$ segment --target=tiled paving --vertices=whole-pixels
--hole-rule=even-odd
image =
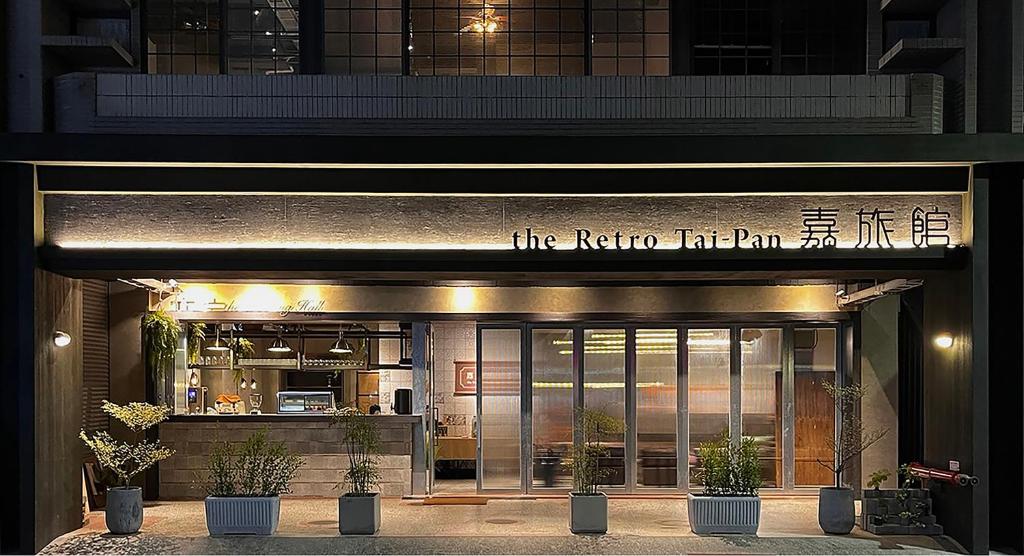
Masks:
[[[147,506],[142,533],[124,538],[105,534],[101,513],[92,514],[86,527],[58,539],[43,551],[47,553],[163,553],[186,554],[221,553],[468,553],[527,554],[588,553],[891,553],[891,549],[901,548],[903,553],[936,553],[956,547],[946,539],[923,537],[876,537],[858,530],[846,537],[825,536],[817,527],[815,498],[766,497],[763,501],[761,528],[757,537],[697,537],[689,531],[684,498],[635,499],[610,499],[608,536],[573,536],[567,529],[568,501],[560,498],[533,500],[504,499],[491,501],[486,505],[426,505],[414,500],[384,499],[381,530],[376,537],[339,537],[337,530],[337,499],[283,499],[278,535],[273,538],[244,537],[210,538],[207,533],[202,501],[162,502]]]

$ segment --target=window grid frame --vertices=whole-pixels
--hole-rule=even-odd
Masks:
[[[624,0],[614,0],[616,7],[589,7],[591,13],[606,12],[615,14],[615,31],[597,30],[592,23],[589,33],[593,43],[597,40],[593,38],[599,35],[614,36],[615,52],[613,56],[599,56],[591,54],[589,65],[590,75],[615,76],[667,76],[672,74],[671,46],[671,3],[666,3],[664,7],[651,7],[647,1],[642,2],[639,7],[623,7]],[[621,31],[621,12],[640,12],[640,28],[639,32]],[[640,35],[640,55],[625,55],[621,53],[622,35]],[[649,55],[647,41],[650,36],[666,36],[666,49],[664,55]],[[648,18],[653,13],[662,13],[666,21],[666,31],[648,32]],[[597,73],[594,63],[599,60],[615,60],[615,73]],[[622,68],[622,60],[641,60],[641,73],[623,73]],[[665,73],[654,73],[649,70],[649,62],[657,60],[665,62]]]

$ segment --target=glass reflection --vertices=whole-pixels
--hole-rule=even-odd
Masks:
[[[636,356],[637,382],[636,387],[637,412],[636,419],[637,456],[637,484],[642,487],[675,487],[677,483],[677,358],[678,338],[676,329],[641,329],[636,332],[637,339]]]
[[[700,443],[716,439],[729,434],[730,390],[730,331],[726,329],[690,329],[687,336],[688,378],[688,397],[690,486],[701,486],[700,476],[701,465],[697,455],[697,449]]]
[[[782,452],[779,446],[782,438],[782,348],[781,329],[742,329],[741,334],[741,367],[742,391],[741,398],[742,414],[741,419],[742,435],[754,438],[758,442],[763,484],[766,488],[782,486]]]
[[[816,462],[832,462],[834,458],[825,441],[835,435],[835,409],[832,399],[826,394],[822,384],[836,381],[836,330],[832,328],[796,329],[794,336],[794,362],[795,366],[794,395],[794,427],[795,485],[800,486],[812,486],[831,485],[835,480],[830,471]]]
[[[520,483],[520,329],[481,329],[481,369],[478,377],[482,394],[480,423],[482,472],[481,484],[484,489],[520,489]]]
[[[621,423],[625,421],[625,330],[621,329],[584,330],[584,357],[583,362],[584,408],[606,414]],[[600,439],[601,444],[606,450],[606,456],[599,458],[598,466],[606,473],[602,484],[609,486],[621,486],[625,484],[625,432],[611,432],[602,435]]]
[[[533,329],[531,340],[532,347],[533,487],[570,488],[572,483],[570,473],[561,465],[573,442],[573,331],[569,329]]]

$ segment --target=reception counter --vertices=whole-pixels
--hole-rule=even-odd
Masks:
[[[291,451],[302,456],[305,461],[291,485],[292,495],[335,497],[344,492],[344,485],[335,490],[348,466],[348,458],[343,446],[344,427],[332,427],[329,416],[263,414],[259,415],[176,415],[159,425],[159,436],[162,443],[175,450],[175,455],[159,464],[159,493],[161,500],[202,499],[206,495],[197,478],[207,477],[207,461],[212,447],[221,441],[241,442],[254,432],[265,429],[270,440],[284,442]],[[413,457],[414,452],[421,454],[423,441],[422,418],[417,415],[374,415],[366,418],[378,420],[382,443],[380,462],[381,479],[380,490],[385,497],[413,494],[414,467],[423,456]]]

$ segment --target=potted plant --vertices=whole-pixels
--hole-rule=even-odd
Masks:
[[[206,487],[208,495],[205,499],[206,520],[210,535],[244,534],[259,535],[273,535],[277,528],[280,514],[280,495],[289,492],[289,484],[303,463],[303,458],[290,453],[284,443],[268,441],[264,430],[253,434],[240,445],[224,443],[214,447],[209,457],[208,469],[209,475]]]
[[[597,490],[598,485],[610,474],[610,470],[600,468],[600,458],[607,456],[607,449],[600,444],[604,435],[622,434],[625,428],[623,422],[599,410],[583,409],[577,422],[577,426],[582,432],[583,440],[582,444],[574,446],[565,464],[572,472],[573,488],[569,495],[570,507],[570,529],[573,534],[588,533],[606,533],[608,528],[608,500],[605,494]]]
[[[115,440],[106,430],[88,434],[82,429],[80,437],[95,455],[100,466],[116,475],[119,485],[107,489],[105,513],[106,525],[110,532],[116,534],[130,534],[139,531],[143,518],[142,489],[131,485],[132,478],[158,462],[173,455],[174,451],[161,445],[159,441],[149,442],[140,438],[144,431],[166,419],[170,412],[171,408],[135,402],[122,406],[103,400],[102,411],[124,424],[136,437],[134,442]]]
[[[826,439],[826,444],[833,457],[831,461],[816,460],[819,464],[830,470],[836,479],[833,487],[822,487],[819,491],[818,516],[820,529],[829,534],[849,534],[855,524],[854,491],[843,484],[843,474],[853,463],[860,454],[883,437],[888,431],[884,428],[866,429],[857,413],[861,399],[866,395],[866,389],[859,384],[854,383],[844,386],[838,386],[831,382],[823,382],[823,388],[833,401],[839,429],[835,435]]]
[[[178,348],[179,339],[182,333],[182,327],[173,317],[162,310],[145,313],[141,321],[141,329],[147,370],[152,377],[154,385],[155,399],[158,405],[165,405],[167,386],[166,381],[173,368],[175,354]]]
[[[381,505],[380,492],[370,492],[376,488],[381,477],[379,471],[379,453],[381,443],[377,420],[364,414],[355,408],[345,408],[333,413],[331,425],[345,427],[343,442],[350,464],[344,475],[345,483],[350,486],[349,491],[338,498],[339,510],[339,530],[341,534],[372,535],[378,531],[381,523]]]
[[[189,365],[198,365],[200,361],[200,357],[202,344],[205,340],[205,333],[206,325],[202,322],[190,322],[187,327],[187,360]]]
[[[700,443],[696,451],[702,467],[698,474],[704,486],[702,493],[688,493],[688,514],[691,530],[696,534],[756,534],[759,526],[760,502],[758,491],[762,484],[758,447],[753,437],[743,437],[735,444],[725,435],[716,440]]]

